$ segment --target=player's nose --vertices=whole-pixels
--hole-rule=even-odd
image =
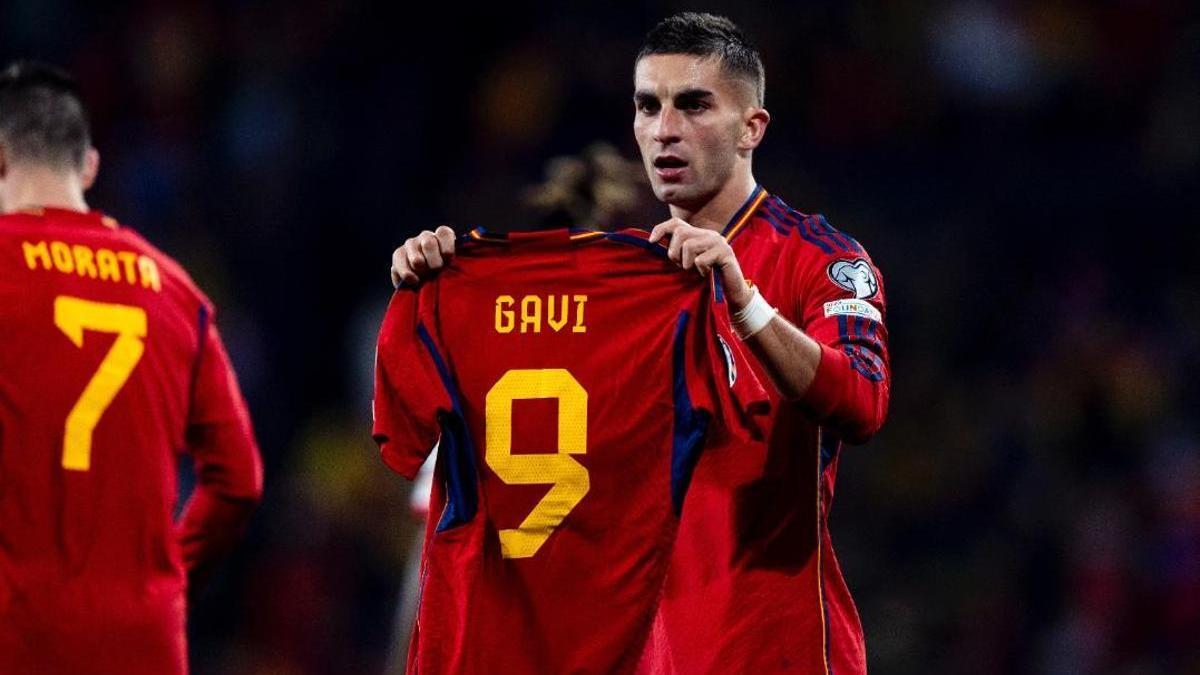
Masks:
[[[655,141],[665,145],[681,140],[681,116],[679,112],[666,105],[660,112],[655,121],[654,134],[653,136]]]

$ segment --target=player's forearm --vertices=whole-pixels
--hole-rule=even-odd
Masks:
[[[190,585],[193,589],[205,579],[218,562],[227,557],[242,537],[259,501],[256,497],[240,498],[223,495],[201,484],[195,491],[184,510],[178,528],[178,536]]]
[[[180,518],[178,535],[189,580],[193,586],[204,579],[215,565],[229,554],[240,540],[251,517],[262,497],[262,464],[252,433],[242,425],[209,424],[193,426],[189,431],[190,450],[195,460],[197,485]]]
[[[866,442],[882,425],[887,413],[889,392],[886,370],[881,371],[878,380],[869,380],[852,368],[846,354],[835,348],[822,345],[782,317],[777,315],[760,331],[745,341],[781,395],[787,400],[799,402],[817,421],[836,430],[844,441],[855,443]]]
[[[781,316],[777,315],[761,330],[744,341],[760,363],[783,398],[790,400],[799,400],[806,394],[814,378],[821,359],[821,350],[819,344]]]

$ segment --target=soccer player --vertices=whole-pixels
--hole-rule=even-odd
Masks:
[[[476,230],[460,248],[455,263],[417,290],[399,289],[382,325],[378,349],[374,431],[387,465],[411,479],[440,437],[429,528],[425,545],[420,606],[408,659],[410,673],[628,673],[634,671],[650,632],[682,505],[696,460],[705,452],[722,453],[728,437],[753,435],[753,424],[738,412],[767,401],[755,375],[737,366],[738,345],[718,338],[720,294],[701,278],[680,272],[644,232],[555,231],[498,235]]]
[[[756,358],[754,365],[779,391],[765,443],[755,443],[760,459],[749,461],[751,447],[700,461],[688,497],[651,656],[654,669],[684,673],[731,672],[864,673],[867,665],[861,623],[833,552],[827,523],[841,445],[866,442],[883,424],[889,400],[890,374],[882,278],[863,246],[819,216],[800,213],[756,183],[752,171],[752,154],[762,141],[771,118],[764,107],[765,77],[759,53],[731,21],[710,14],[684,13],[667,18],[652,29],[635,61],[634,131],[655,195],[669,206],[672,217],[654,228],[652,240],[668,240],[671,259],[704,275],[715,270],[723,279],[734,323]],[[452,229],[442,227],[410,239],[393,254],[393,283],[408,283],[441,267],[454,254]]]
[[[883,319],[884,291],[879,272],[859,242],[830,226],[822,216],[801,214],[756,184],[751,171],[752,154],[761,142],[770,119],[764,107],[764,72],[759,54],[729,20],[709,15],[683,14],[668,18],[651,30],[636,61],[634,131],[655,195],[669,206],[673,218],[655,227],[651,240],[669,236],[671,256],[686,269],[717,270],[729,290],[729,308],[759,366],[787,402],[777,406],[760,466],[707,462],[697,468],[697,490],[691,494],[661,612],[666,648],[657,655],[680,672],[740,672],[863,673],[866,667],[862,627],[833,552],[827,523],[841,444],[866,442],[883,423],[889,398],[890,370]],[[754,289],[737,281],[745,277],[755,280]]]
[[[0,673],[186,673],[186,594],[238,540],[261,494],[261,465],[247,410],[214,321],[214,308],[179,266],[132,230],[88,206],[83,196],[96,177],[100,157],[92,145],[85,108],[73,81],[57,68],[18,62],[0,74],[0,412]],[[198,484],[178,523],[172,521],[177,499],[176,468],[180,451],[192,454]]]

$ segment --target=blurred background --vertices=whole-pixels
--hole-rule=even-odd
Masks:
[[[1200,11],[1185,1],[834,0],[754,6],[748,3],[458,3],[401,12],[397,4],[338,1],[84,3],[70,0],[5,0],[0,28],[0,61],[33,56],[74,71],[89,101],[103,168],[90,202],[138,229],[185,265],[220,307],[219,321],[253,412],[266,463],[266,497],[246,543],[193,608],[190,634],[195,673],[380,673],[392,647],[393,620],[418,523],[408,505],[409,486],[382,465],[369,435],[373,338],[391,290],[387,272],[391,249],[417,230],[443,223],[519,228],[530,218],[513,196],[542,177],[546,161],[604,139],[632,159],[632,59],[644,34],[660,17],[686,8],[728,13],[761,46],[772,125],[755,158],[757,179],[801,211],[820,212],[864,243],[887,278],[894,383],[890,422],[869,445],[843,453],[832,526],[835,545],[865,624],[870,666],[875,673],[1200,673],[1200,264]],[[630,223],[653,224],[666,213],[645,187]]]

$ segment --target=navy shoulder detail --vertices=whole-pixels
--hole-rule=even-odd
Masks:
[[[849,235],[833,227],[822,214],[805,214],[791,208],[781,199],[773,195],[764,201],[762,214],[767,221],[781,233],[796,234],[808,243],[816,247],[828,255],[844,254],[863,255],[865,251],[859,242]]]

